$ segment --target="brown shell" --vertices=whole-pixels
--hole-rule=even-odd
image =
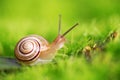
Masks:
[[[19,61],[25,63],[31,63],[36,61],[39,57],[42,51],[43,51],[47,50],[48,46],[47,48],[48,44],[48,43],[43,37],[36,35],[30,35],[32,36],[28,36],[21,39],[17,44],[15,48],[15,55],[18,60]]]

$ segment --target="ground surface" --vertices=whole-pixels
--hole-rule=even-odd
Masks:
[[[58,31],[58,15],[62,13],[62,30],[61,32],[63,33],[74,24],[79,21],[79,26],[77,27],[67,35],[65,36],[67,40],[64,47],[58,51],[54,59],[54,61],[48,64],[30,67],[26,66],[19,69],[13,69],[5,71],[4,70],[0,71],[0,80],[56,80],[119,80],[120,78],[120,42],[120,35],[119,37],[120,29],[120,7],[119,5],[120,1],[118,0],[86,0],[82,1],[82,0],[66,1],[62,0],[60,1],[34,0],[22,0],[18,1],[14,0],[8,1],[10,0],[1,0],[0,3],[0,56],[10,57],[14,58],[14,50],[15,46],[18,41],[18,40],[27,35],[33,34],[37,34],[42,36],[51,43],[57,35]],[[4,62],[0,61],[0,68],[2,65]]]

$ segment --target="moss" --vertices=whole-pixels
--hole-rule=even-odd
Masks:
[[[112,31],[116,30],[119,34],[120,30],[120,13],[119,0],[97,0],[99,1],[91,0],[92,1],[86,0],[77,0],[71,1],[73,0],[67,1],[63,0],[59,1],[34,0],[24,0],[20,1],[14,0],[8,1],[10,0],[1,0],[0,3],[0,56],[5,56],[14,58],[14,48],[19,39],[27,35],[34,34],[41,35],[51,43],[57,35],[58,17],[59,14],[63,15],[62,16],[62,33],[66,31],[69,27],[78,21],[79,22],[79,26],[77,27],[67,35],[65,36],[67,41],[66,42],[64,47],[58,51],[56,56],[54,59],[54,61],[48,64],[29,67],[27,66],[22,67],[18,69],[14,68],[9,68],[12,65],[6,66],[5,64],[10,62],[8,62],[4,63],[4,61],[0,61],[0,67],[9,69],[10,70],[0,70],[0,80],[34,80],[32,79],[39,80],[119,80],[120,71],[119,66],[120,68],[120,58],[119,60],[120,54],[120,35],[117,35],[117,37],[113,40],[107,40],[110,42],[106,42],[105,46],[101,47],[105,49],[100,49],[101,46],[107,37]],[[91,59],[86,60],[86,58],[82,51],[86,46],[88,46],[92,48],[96,44],[100,45],[97,49],[90,51],[91,57],[92,55]],[[2,66],[5,65],[6,67]]]

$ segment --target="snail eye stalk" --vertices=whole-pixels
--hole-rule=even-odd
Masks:
[[[58,35],[62,34],[61,33],[61,15],[59,15],[59,20],[58,31]]]
[[[67,34],[72,30],[74,29],[72,28],[74,28],[78,25],[80,24],[77,23],[74,25],[69,29],[65,32],[64,33],[63,35],[62,33],[62,38],[63,37]],[[58,31],[58,35],[60,35],[61,33],[61,15],[59,15],[59,20]]]
[[[67,34],[72,30],[74,29],[72,28],[74,28],[78,25],[79,25],[77,22],[76,24],[72,26],[72,27],[62,34],[62,38],[63,37]]]

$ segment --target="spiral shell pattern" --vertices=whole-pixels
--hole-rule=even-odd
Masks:
[[[26,37],[20,40],[16,46],[15,53],[16,58],[20,61],[23,62],[29,63],[34,61],[37,60],[40,54],[40,48],[41,50],[40,46],[41,47],[40,43],[41,44],[38,38],[33,36],[30,36]]]

